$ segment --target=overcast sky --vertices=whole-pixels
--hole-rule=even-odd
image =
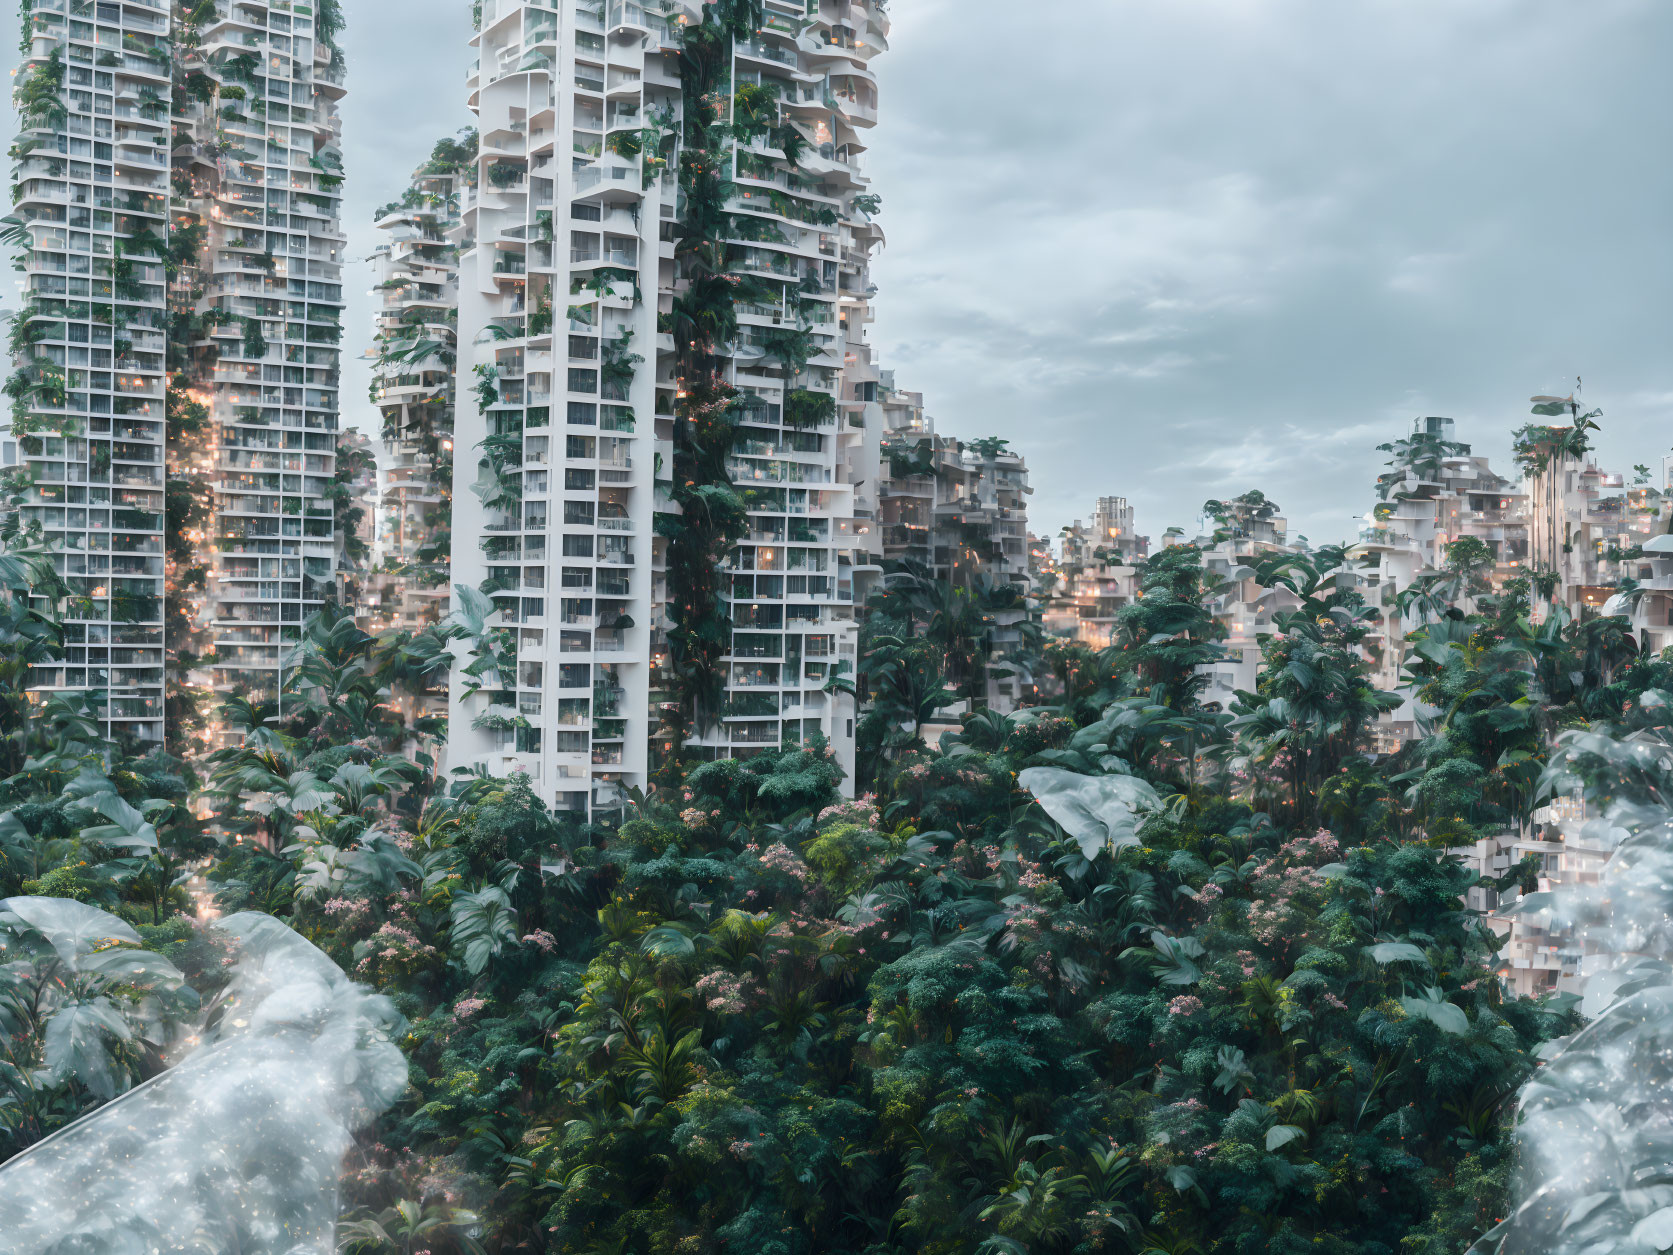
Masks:
[[[870,157],[890,244],[875,268],[881,290],[875,337],[903,385],[922,389],[943,431],[1009,437],[1033,467],[1032,517],[1051,530],[1107,493],[1131,498],[1143,532],[1191,522],[1204,499],[1262,487],[1315,542],[1343,538],[1366,508],[1382,442],[1420,413],[1456,416],[1462,435],[1501,463],[1531,393],[1566,393],[1576,374],[1605,414],[1602,450],[1615,466],[1657,462],[1673,443],[1673,98],[1665,61],[1673,42],[1673,5],[1653,0],[1396,1],[1060,0],[1052,5],[895,0],[890,54],[881,59],[882,119]]]
[[[892,0],[892,50],[878,59],[883,104],[868,159],[890,243],[873,267],[880,290],[873,339],[901,386],[920,389],[943,432],[1008,437],[1033,467],[1035,530],[1049,535],[1102,494],[1127,495],[1153,538],[1171,523],[1191,526],[1204,499],[1262,487],[1315,542],[1350,536],[1382,457],[1373,449],[1422,414],[1446,414],[1500,464],[1531,393],[1565,392],[1581,374],[1587,401],[1605,408],[1602,450],[1612,468],[1657,462],[1673,442],[1673,76],[1673,4],[1655,0]],[[371,209],[394,196],[437,138],[470,121],[462,99],[469,27],[467,0],[347,0],[346,209],[351,261],[375,247]],[[350,266],[346,351],[363,351],[370,320],[369,267]],[[348,421],[375,430],[363,362],[349,362],[343,398]],[[0,0],[13,27],[17,0]]]

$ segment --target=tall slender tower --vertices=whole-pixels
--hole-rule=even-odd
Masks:
[[[319,608],[333,588],[335,476],[342,296],[340,101],[344,70],[334,42],[339,22],[336,0],[236,0],[190,9],[196,25],[180,43],[174,180],[176,236],[189,234],[170,322],[179,386],[208,419],[183,436],[179,467],[208,478],[214,489],[198,563],[206,569],[201,602],[194,595],[196,572],[175,590],[191,604],[209,659],[198,676],[214,688],[272,695],[282,685],[284,660],[303,620]]]
[[[66,608],[66,658],[32,677],[41,694],[91,692],[108,736],[159,745],[164,720],[164,498],[166,303],[164,262],[168,255],[169,105],[176,44],[169,13],[160,2],[82,3],[65,0],[36,0],[23,14],[25,47],[15,93],[22,129],[15,148],[15,240],[23,250],[25,300],[10,329],[15,369],[4,388],[11,402],[2,459],[23,497],[22,517],[41,526],[72,595]]]
[[[458,243],[449,236],[459,224],[461,194],[475,168],[476,140],[473,134],[464,140],[442,139],[399,197],[378,210],[377,225],[387,238],[372,257],[380,308],[375,312],[373,397],[381,413],[385,468],[378,542],[382,563],[378,625],[414,631],[445,613],[449,591],[458,301]]]
[[[479,120],[480,150],[462,200],[459,277],[459,405],[454,497],[454,580],[489,594],[496,611],[495,668],[455,670],[449,753],[454,765],[482,764],[496,775],[525,770],[557,806],[581,812],[616,804],[619,780],[642,783],[646,774],[648,681],[653,591],[649,548],[653,528],[655,372],[643,364],[657,339],[654,299],[661,223],[673,213],[675,178],[643,159],[642,147],[658,154],[678,99],[645,28],[607,30],[601,9],[484,0],[468,89]]]
[[[167,6],[160,0],[32,0],[25,10],[26,53],[16,92],[23,128],[15,152],[27,302],[13,324],[9,424],[1,451],[22,487],[24,517],[41,523],[71,590],[65,665],[42,669],[35,688],[92,692],[110,734],[157,744],[195,727],[193,687],[275,692],[288,642],[332,585],[342,238],[337,221],[341,169],[336,102],[343,92],[337,0],[237,0]]]
[[[559,808],[606,813],[672,753],[748,756],[827,735],[851,763],[852,709],[824,688],[855,650],[850,559],[861,524],[841,451],[868,433],[861,409],[875,401],[875,376],[864,348],[875,201],[860,170],[861,137],[876,117],[870,61],[887,27],[876,5],[737,0],[549,6],[528,0],[483,0],[469,87],[482,142],[461,222],[458,454],[455,473],[454,582],[489,595],[494,608],[469,665],[455,671],[450,752],[454,765],[527,773]]]
[[[700,701],[687,742],[716,757],[746,757],[823,736],[852,772],[852,701],[826,689],[844,667],[851,673],[856,652],[853,565],[874,510],[851,474],[856,443],[874,448],[881,428],[875,417],[877,375],[865,337],[871,295],[869,256],[882,237],[870,219],[879,204],[863,171],[864,138],[877,117],[877,88],[869,60],[886,47],[886,20],[877,4],[765,2],[730,43],[730,123],[737,138],[728,155],[727,217],[721,232],[726,269],[741,296],[734,305],[737,327],[724,373],[737,391],[737,427],[725,468],[748,508],[747,528],[725,563],[732,635],[724,657],[726,697],[719,710],[705,712]],[[678,310],[705,281],[701,255],[675,267],[663,295],[665,309]],[[678,383],[683,372],[677,343],[664,357]],[[679,590],[670,586],[671,624],[677,628]]]

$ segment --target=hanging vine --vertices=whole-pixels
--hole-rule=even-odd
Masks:
[[[747,506],[728,478],[726,461],[733,444],[738,392],[725,378],[725,361],[737,334],[736,302],[753,294],[729,268],[726,238],[730,224],[732,127],[729,89],[733,41],[748,38],[764,18],[760,0],[721,0],[705,8],[703,22],[685,27],[679,57],[682,86],[683,129],[678,172],[684,211],[676,226],[675,264],[684,289],[673,300],[671,327],[676,347],[677,386],[669,495],[678,512],[658,513],[657,530],[665,539],[670,684],[676,701],[664,706],[659,740],[673,766],[689,728],[709,726],[721,716],[726,675],[721,660],[730,647],[732,621],[724,593],[723,563],[747,528]]]

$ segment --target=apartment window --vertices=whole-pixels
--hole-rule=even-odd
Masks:
[[[749,629],[777,630],[783,627],[784,607],[776,605],[756,605],[747,603],[732,606],[734,627]]]
[[[582,525],[591,526],[594,521],[594,503],[585,501],[565,501],[564,506],[564,523],[572,525]]]
[[[570,401],[567,407],[567,422],[572,425],[597,425],[597,406],[591,403]]]
[[[744,633],[736,633],[733,638],[732,653],[738,657],[780,657],[783,638],[777,636],[759,635]]]
[[[565,534],[562,538],[562,552],[564,557],[592,557],[594,552],[594,538],[590,535]]]

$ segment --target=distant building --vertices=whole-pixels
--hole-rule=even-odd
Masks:
[[[1530,556],[1529,566],[1533,571],[1555,573],[1557,587],[1552,599],[1567,606],[1571,612],[1600,611],[1625,578],[1634,578],[1641,564],[1636,560],[1645,540],[1664,529],[1660,522],[1667,499],[1646,482],[1627,488],[1623,475],[1604,472],[1589,455],[1579,458],[1561,453],[1549,445],[1534,447],[1540,459],[1529,466],[1524,477]]]
[[[382,625],[413,631],[445,614],[450,591],[458,301],[458,245],[449,235],[459,225],[461,198],[468,189],[477,143],[474,133],[464,141],[444,140],[415,172],[399,199],[382,207],[376,221],[386,240],[371,256],[379,305],[375,312],[373,396],[382,417],[383,485],[378,525],[376,597]]]
[[[1150,539],[1138,533],[1132,508],[1125,497],[1109,496],[1098,498],[1089,524],[1076,520],[1060,532],[1060,554],[1053,565],[1056,579],[1045,602],[1043,625],[1048,636],[1067,637],[1101,649],[1109,644],[1118,611],[1134,599],[1138,585],[1137,565],[1148,555]]]

